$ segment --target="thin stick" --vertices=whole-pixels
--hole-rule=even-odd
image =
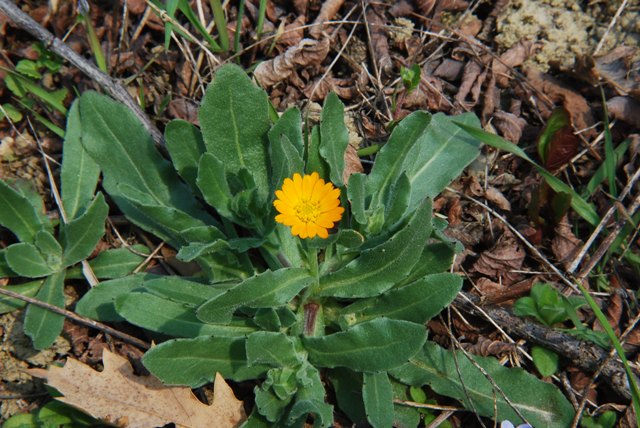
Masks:
[[[14,4],[8,0],[0,0],[0,9],[17,27],[26,31],[43,43],[45,49],[50,50],[64,58],[98,84],[114,98],[127,106],[141,122],[157,144],[162,146],[164,140],[162,134],[153,124],[124,87],[114,79],[107,75],[74,51],[21,10]]]
[[[576,256],[567,270],[568,274],[573,274],[580,264],[591,246],[600,233],[607,224],[615,212],[617,207],[613,203],[587,241]],[[640,168],[634,174],[625,187],[618,198],[617,201],[621,202],[630,192],[640,177]]]
[[[4,287],[0,287],[0,294],[13,298],[18,299],[43,308],[55,313],[62,315],[76,322],[101,331],[112,336],[120,339],[133,345],[145,350],[150,348],[149,344],[139,339],[114,329],[113,328],[101,323],[79,315],[73,312],[50,304],[37,299],[22,295],[18,293],[8,290]]]
[[[604,34],[600,40],[594,52],[594,55],[597,55],[603,45],[605,40],[619,17],[626,6],[629,0],[624,0],[621,4],[616,13],[609,24]]]

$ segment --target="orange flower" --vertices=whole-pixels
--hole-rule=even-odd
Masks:
[[[339,202],[340,190],[334,187],[332,183],[325,183],[316,171],[309,175],[302,175],[295,173],[292,178],[285,178],[282,189],[275,192],[277,199],[273,202],[274,206],[279,213],[275,218],[276,221],[290,227],[293,235],[302,238],[312,238],[316,236],[323,238],[328,238],[328,229],[332,228],[341,218],[344,211]]]

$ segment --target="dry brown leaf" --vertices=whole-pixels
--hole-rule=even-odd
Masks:
[[[304,67],[313,64],[319,65],[326,57],[329,51],[330,45],[330,41],[328,37],[318,41],[310,39],[302,39],[299,44],[288,49],[283,53],[273,59],[260,63],[254,71],[254,75],[258,82],[264,87],[270,87],[288,78],[295,72],[298,67]]]
[[[489,201],[502,210],[507,211],[511,211],[511,205],[507,198],[503,194],[500,190],[492,186],[488,186],[484,193],[484,197]]]
[[[150,376],[135,376],[128,360],[105,349],[103,356],[104,371],[98,372],[74,359],[69,358],[64,367],[51,366],[48,370],[36,369],[30,370],[30,374],[39,377],[46,378],[47,383],[63,394],[58,400],[78,408],[96,418],[120,427],[155,427],[173,423],[178,427],[215,427],[220,428],[237,426],[246,419],[242,402],[236,399],[231,389],[220,375],[216,373],[214,403],[209,406],[200,402],[188,387],[171,387],[163,385],[158,379]]]
[[[607,108],[608,110],[614,118],[624,121],[636,128],[640,128],[640,103],[630,97],[624,97],[618,96],[607,101]]]
[[[493,113],[494,120],[492,122],[495,127],[504,138],[516,144],[518,143],[522,135],[524,129],[527,123],[526,120],[511,113],[500,110]]]
[[[551,249],[557,261],[561,263],[566,267],[571,264],[572,261],[582,245],[582,241],[576,237],[572,231],[566,215],[565,215],[554,229],[555,235],[551,243]]]
[[[366,15],[367,21],[370,27],[372,55],[382,74],[388,74],[392,68],[392,61],[390,55],[388,42],[389,38],[387,32],[387,23],[372,9],[368,9]]]
[[[509,86],[510,81],[513,76],[509,69],[511,68],[521,66],[527,58],[531,57],[535,51],[539,46],[530,41],[525,40],[517,43],[500,55],[499,59],[494,59],[492,63],[492,70],[496,77],[498,86],[504,88]]]
[[[415,0],[414,2],[418,9],[421,15],[426,16],[430,14],[434,7],[436,2],[436,0]]]
[[[623,305],[622,298],[619,292],[615,289],[614,289],[603,311],[607,320],[614,330],[617,336],[620,334],[620,321],[622,316],[623,310]],[[596,319],[593,326],[593,330],[602,332],[604,329],[601,323]]]
[[[501,282],[506,286],[513,284],[522,278],[522,274],[512,271],[521,269],[525,258],[526,254],[513,234],[506,231],[497,241],[491,249],[483,252],[473,266],[473,270],[489,277],[497,278],[501,278]]]
[[[525,68],[525,73],[531,85],[541,92],[547,95],[552,102],[562,104],[570,114],[572,124],[576,130],[582,130],[587,129],[583,134],[586,138],[590,138],[597,132],[593,129],[589,129],[594,123],[593,115],[590,107],[586,99],[581,95],[561,83],[556,79],[542,72],[534,67],[530,66]],[[548,110],[547,114],[551,115],[551,110]]]
[[[461,61],[457,61],[453,59],[445,58],[437,67],[433,72],[433,76],[442,78],[448,81],[457,81],[461,77],[463,70],[465,64]]]
[[[318,15],[314,21],[309,32],[311,36],[317,39],[321,36],[322,33],[325,28],[323,24],[327,21],[331,21],[333,19],[344,2],[344,0],[328,0],[323,2],[320,11]]]
[[[469,352],[476,355],[486,356],[499,356],[514,351],[516,347],[515,344],[507,343],[497,340],[493,340],[484,336],[479,335],[475,344],[469,343],[463,343],[462,347]]]

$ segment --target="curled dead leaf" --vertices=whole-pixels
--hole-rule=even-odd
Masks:
[[[321,35],[325,29],[324,22],[333,20],[335,16],[344,2],[344,0],[328,0],[323,2],[320,11],[318,15],[314,21],[309,32],[312,37],[318,39]]]
[[[330,41],[327,37],[318,41],[310,39],[302,39],[298,45],[291,47],[284,52],[273,59],[260,63],[254,71],[254,75],[259,84],[264,87],[270,87],[290,77],[300,67],[305,67],[314,64],[319,65],[326,57],[330,48]]]
[[[484,197],[495,205],[502,210],[507,211],[511,211],[511,205],[507,198],[503,194],[500,190],[492,186],[488,186],[484,193]]]
[[[522,278],[522,274],[518,272],[522,267],[526,254],[517,239],[511,232],[505,231],[491,249],[483,252],[473,266],[473,270],[489,277],[496,278],[501,278],[501,283],[507,286],[516,282]]]
[[[57,400],[78,408],[96,418],[121,427],[154,427],[174,423],[178,427],[237,427],[246,419],[242,402],[236,399],[231,389],[220,375],[216,373],[214,403],[209,406],[200,402],[188,387],[172,387],[163,385],[158,379],[150,376],[136,376],[128,360],[105,349],[103,353],[104,371],[98,372],[74,359],[69,358],[64,367],[50,366],[48,370],[34,369],[29,371],[33,376],[45,378],[48,384],[64,395]]]
[[[494,112],[493,117],[493,124],[500,134],[506,139],[516,144],[519,142],[527,122],[521,117],[519,117],[511,113],[500,110]]]
[[[374,56],[374,60],[383,74],[388,74],[392,68],[392,61],[390,55],[388,42],[389,38],[387,31],[387,23],[371,8],[367,10],[366,15],[367,21],[370,27],[372,56]]]

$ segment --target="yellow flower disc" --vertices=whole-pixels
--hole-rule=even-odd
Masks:
[[[344,211],[339,202],[340,190],[334,187],[332,183],[325,183],[316,171],[309,175],[300,176],[297,172],[290,178],[285,179],[281,189],[275,192],[277,199],[273,202],[274,206],[279,213],[275,218],[276,221],[290,227],[292,234],[301,238],[312,238],[316,236],[323,238],[328,238],[328,229],[332,228],[341,218]]]

